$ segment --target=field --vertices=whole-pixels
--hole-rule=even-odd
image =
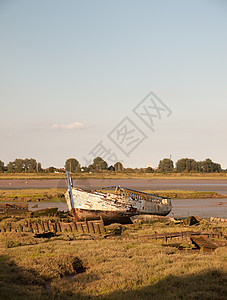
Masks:
[[[227,292],[226,279],[226,272],[227,254],[226,247],[221,247],[209,252],[194,250],[187,240],[181,242],[183,246],[183,250],[178,249],[170,244],[164,247],[162,240],[155,240],[148,237],[140,238],[143,236],[158,233],[191,230],[211,230],[215,226],[204,220],[197,226],[189,226],[182,224],[155,222],[141,224],[121,225],[110,226],[105,228],[113,234],[105,235],[100,235],[61,233],[49,239],[42,238],[38,239],[28,232],[0,232],[0,291],[1,299],[84,299],[161,299],[165,300],[188,299],[201,299],[224,300]],[[20,222],[20,217],[11,219],[3,219],[0,224],[11,222]],[[117,228],[121,235],[113,235]],[[221,228],[222,232],[226,234],[226,228]]]
[[[83,179],[87,178],[102,179],[131,179],[129,178],[136,179],[187,179],[203,179],[216,180],[227,179],[227,173],[170,173],[166,174],[158,173],[150,173],[128,172],[110,172],[90,173],[86,173],[80,172],[82,173],[71,174],[73,179]],[[58,179],[66,179],[66,173],[11,173],[13,174],[7,173],[0,173],[0,179]]]
[[[212,231],[218,228],[226,235],[227,230],[222,223],[212,224],[205,220],[201,221],[199,225],[189,226],[185,223],[173,223],[153,222],[124,225],[106,226],[107,234],[98,235],[85,233],[59,232],[54,236],[49,238],[36,238],[33,233],[24,231],[12,232],[2,230],[2,228],[9,228],[11,224],[20,224],[24,221],[23,217],[5,218],[1,216],[0,224],[0,299],[14,300],[81,299],[121,299],[155,299],[159,300],[196,299],[224,300],[227,292],[226,282],[227,276],[227,247],[220,247],[213,251],[194,250],[190,240],[174,240],[163,246],[163,240],[156,240],[148,237],[156,233],[161,233],[191,230],[196,231]],[[0,190],[0,202],[65,202],[64,194],[67,189],[45,189]],[[227,196],[213,192],[171,191],[145,191],[154,194],[158,194],[166,197],[187,199],[194,198],[219,198]],[[50,221],[56,221],[60,217],[40,217],[35,220],[39,222],[46,218]],[[180,243],[182,247],[178,249],[176,245]],[[27,220],[34,221],[31,215]]]
[[[194,199],[213,198],[227,198],[227,195],[225,194],[220,194],[216,192],[206,191],[193,191],[175,190],[166,190],[164,191],[160,190],[156,191],[150,190],[146,190],[145,192],[153,194],[156,194],[164,197],[168,197],[174,199]]]

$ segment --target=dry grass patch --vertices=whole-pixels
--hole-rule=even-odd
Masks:
[[[150,193],[152,194],[156,194],[160,196],[175,199],[198,199],[217,198],[226,198],[227,196],[227,195],[223,194],[220,194],[216,192],[204,191],[191,191],[173,190],[164,190],[166,191],[158,190],[145,190],[144,192]]]
[[[12,190],[0,190],[0,201],[3,202],[40,202],[38,201],[45,202],[65,202],[65,198],[64,194],[66,190],[67,189],[62,189],[52,188],[50,189],[32,189]]]
[[[92,240],[79,240],[72,236],[72,240],[63,240],[67,235],[62,233],[60,240],[48,239],[40,239],[38,244],[19,246],[8,248],[4,239],[24,242],[31,242],[33,238],[31,234],[23,237],[21,232],[16,237],[9,233],[0,236],[0,252],[2,259],[0,263],[0,295],[8,295],[8,299],[168,299],[225,299],[226,287],[226,271],[227,253],[226,248],[219,248],[213,252],[205,253],[200,252],[180,251],[175,248],[161,246],[162,240],[142,239],[136,237],[147,234],[189,230],[189,226],[182,225],[166,225],[158,222],[150,225],[146,224],[124,226],[122,237],[112,237],[105,239],[100,237]],[[191,226],[190,230],[201,230],[204,226],[208,227],[207,223],[196,226]]]

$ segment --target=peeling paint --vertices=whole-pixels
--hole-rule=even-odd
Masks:
[[[128,218],[134,215],[141,214],[166,215],[170,212],[172,207],[171,203],[171,199],[158,196],[121,187],[108,187],[112,189],[115,188],[115,192],[110,192],[106,191],[107,187],[101,191],[87,191],[77,188],[71,187],[73,203],[72,204],[69,195],[69,191],[67,191],[65,195],[69,210],[75,210],[77,216],[77,220],[89,219],[93,219],[102,216],[105,220],[112,219],[110,220]]]

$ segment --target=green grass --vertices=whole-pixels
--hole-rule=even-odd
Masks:
[[[66,191],[66,189],[61,189],[54,188],[50,189],[35,189],[15,190],[0,190],[0,202],[51,202],[65,202],[65,198],[64,194]]]
[[[0,233],[0,291],[1,299],[110,299],[161,299],[165,300],[186,299],[201,299],[224,300],[227,291],[226,280],[226,273],[227,253],[226,248],[218,248],[214,252],[182,251],[172,247],[161,247],[162,241],[146,238],[140,239],[136,237],[147,234],[186,230],[190,229],[184,225],[167,225],[158,223],[125,226],[121,237],[113,237],[106,239],[101,236],[88,240],[80,240],[72,234],[60,234],[58,241],[54,238],[47,240],[43,239],[37,240],[29,233]],[[73,264],[78,260],[87,271],[80,273],[75,272]],[[191,226],[191,230],[211,229],[212,225],[206,222],[198,226]],[[63,240],[71,235],[71,239]],[[13,247],[8,247],[9,241]]]
[[[155,191],[151,190],[145,190],[144,192],[150,193],[152,194],[156,194],[160,196],[167,197],[174,199],[195,199],[214,198],[227,198],[227,195],[225,194],[220,194],[216,192],[204,191],[190,191],[172,190],[164,190],[166,191],[158,190]]]

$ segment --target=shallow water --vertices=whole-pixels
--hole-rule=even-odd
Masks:
[[[215,199],[172,199],[172,206],[173,204],[172,210],[169,216],[180,217],[186,217],[190,215],[195,215],[204,218],[216,217],[227,218],[227,198],[223,198],[219,199]]]

